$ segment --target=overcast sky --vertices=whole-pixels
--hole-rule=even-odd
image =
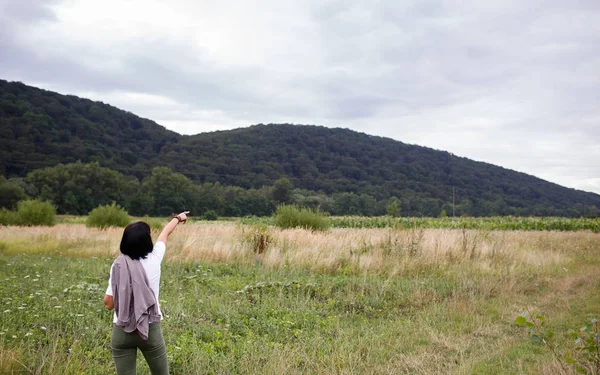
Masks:
[[[153,120],[183,135],[242,127],[260,123],[293,123],[342,127],[433,148],[527,173],[565,186],[600,193],[600,0],[474,0],[470,1],[418,0],[390,1],[312,0],[293,1],[119,0],[0,0],[0,78],[21,81],[30,85],[99,100]]]

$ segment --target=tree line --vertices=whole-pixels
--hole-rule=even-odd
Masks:
[[[154,167],[150,174],[140,179],[100,166],[98,162],[87,163],[75,162],[36,170],[29,173],[24,177],[0,178],[0,207],[15,208],[18,201],[30,198],[51,202],[59,214],[85,215],[98,206],[116,202],[133,215],[167,216],[184,208],[200,215],[212,210],[220,216],[232,217],[272,215],[278,204],[291,204],[320,210],[335,215],[390,216],[489,216],[507,214],[505,207],[495,202],[462,199],[454,204],[433,198],[409,197],[392,197],[388,199],[378,199],[370,194],[347,192],[329,194],[294,187],[290,179],[284,177],[275,181],[273,185],[246,189],[234,186],[224,186],[218,182],[196,183],[189,178],[166,167]],[[508,214],[527,216],[531,215],[544,216],[533,210],[525,209],[519,212],[513,209]],[[599,216],[595,206],[582,207],[587,210],[585,216]]]

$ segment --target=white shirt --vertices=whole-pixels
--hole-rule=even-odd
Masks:
[[[139,259],[144,269],[147,276],[150,288],[153,292],[157,302],[158,314],[163,318],[160,308],[159,297],[159,293],[161,269],[161,263],[164,257],[166,250],[166,244],[160,241],[156,242],[151,253],[149,253],[145,259]],[[111,283],[112,273],[114,262],[110,269],[110,273],[106,295],[114,296]],[[116,312],[114,312],[113,323],[117,323],[117,317]]]

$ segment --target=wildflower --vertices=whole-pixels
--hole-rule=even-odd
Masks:
[[[46,327],[42,326],[39,328],[44,331],[48,330],[47,329]]]
[[[25,337],[30,337],[28,336],[34,335],[30,332],[29,332],[25,334]]]

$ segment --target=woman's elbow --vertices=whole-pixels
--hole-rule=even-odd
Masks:
[[[113,310],[114,308],[114,300],[113,296],[105,295],[104,300],[104,304],[105,308],[109,310]]]

